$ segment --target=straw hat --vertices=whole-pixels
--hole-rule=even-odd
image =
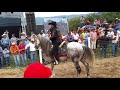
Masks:
[[[65,39],[66,37],[67,36],[62,36],[62,39]]]
[[[113,30],[113,28],[109,28],[109,30]]]
[[[24,32],[20,33],[23,34],[27,34]]]
[[[5,32],[2,36],[2,37],[7,35],[5,34]]]

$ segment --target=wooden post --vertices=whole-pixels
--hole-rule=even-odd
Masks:
[[[40,63],[42,64],[43,63],[42,60],[42,51],[43,50],[39,49],[39,53]]]

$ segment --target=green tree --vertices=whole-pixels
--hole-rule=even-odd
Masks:
[[[75,17],[73,18],[68,21],[69,29],[71,31],[78,28],[79,26],[80,28],[80,18],[79,17]]]

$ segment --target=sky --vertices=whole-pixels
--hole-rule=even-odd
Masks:
[[[35,12],[35,17],[50,17],[64,15],[76,15],[79,14],[77,15],[82,14],[94,13],[92,12]]]

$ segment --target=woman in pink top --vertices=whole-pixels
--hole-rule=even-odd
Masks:
[[[92,29],[90,33],[91,45],[91,49],[94,49],[92,50],[96,49],[96,46],[97,34],[95,31],[95,29]]]
[[[19,47],[18,45],[20,52],[20,56],[22,59],[22,63],[25,67],[26,63],[26,54],[25,45],[22,40],[21,42],[20,40],[19,45]]]

